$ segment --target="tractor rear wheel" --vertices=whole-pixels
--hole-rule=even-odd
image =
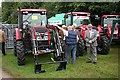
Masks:
[[[98,40],[98,45],[97,50],[99,54],[101,54],[105,55],[109,53],[109,48],[110,50],[109,45],[109,38],[108,40],[107,36],[102,36],[100,40]]]
[[[78,57],[79,56],[83,56],[83,55],[85,51],[85,45],[83,39],[81,39],[77,45],[77,52],[76,56]]]
[[[18,65],[24,65],[25,63],[25,55],[24,48],[23,41],[17,41],[16,44],[17,57],[18,61]]]

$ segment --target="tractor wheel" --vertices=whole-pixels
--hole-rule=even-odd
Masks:
[[[97,51],[100,55],[101,54],[105,55],[109,53],[109,48],[110,50],[109,45],[109,38],[108,40],[107,36],[103,36],[102,35],[101,40],[98,40],[98,44]]]
[[[85,51],[85,45],[83,39],[82,40],[81,39],[77,45],[77,52],[76,56],[78,57],[79,56],[83,56],[83,55]]]
[[[25,57],[24,48],[23,41],[17,41],[16,44],[17,57],[18,61],[18,65],[24,65],[25,63]]]
[[[13,37],[14,47],[14,55],[17,56],[16,45],[16,35],[14,31]]]

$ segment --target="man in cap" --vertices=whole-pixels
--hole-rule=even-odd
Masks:
[[[98,31],[94,30],[96,29],[91,29],[93,28],[92,24],[89,24],[88,26],[88,30],[86,30],[85,34],[85,38],[87,49],[88,60],[87,63],[91,63],[92,61],[92,57],[93,59],[93,63],[96,64],[97,60],[97,52],[96,48],[97,44],[97,39]],[[92,52],[92,53],[91,54],[91,52]]]
[[[6,36],[5,32],[2,30],[2,25],[0,25],[0,45],[2,48],[2,54],[5,55],[6,55],[5,50],[5,48]]]

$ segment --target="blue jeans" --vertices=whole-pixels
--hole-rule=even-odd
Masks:
[[[69,63],[69,58],[71,54],[72,51],[72,64],[74,64],[76,60],[76,53],[77,45],[66,45],[66,54],[65,52],[67,64]]]

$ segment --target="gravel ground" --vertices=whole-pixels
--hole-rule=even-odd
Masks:
[[[0,79],[3,78],[14,78],[12,76],[0,68]]]

